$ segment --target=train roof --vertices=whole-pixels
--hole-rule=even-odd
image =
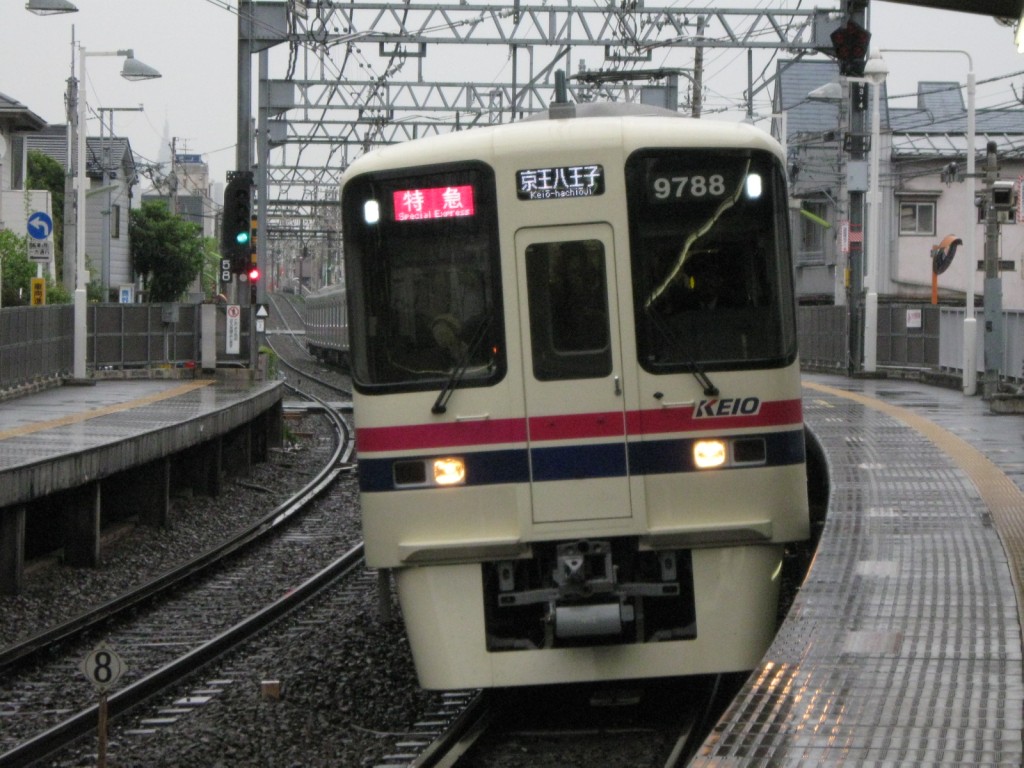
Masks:
[[[353,161],[345,173],[345,179],[363,173],[398,167],[410,167],[473,159],[492,163],[501,158],[540,150],[575,151],[583,144],[621,147],[626,154],[640,147],[678,147],[755,148],[772,152],[784,162],[782,149],[778,142],[766,132],[748,123],[693,118],[666,109],[645,105],[605,102],[593,104],[559,105],[574,107],[575,116],[554,118],[538,116],[512,123],[476,128],[409,141],[377,149]]]
[[[307,295],[307,301],[325,297],[330,297],[346,291],[344,283],[337,283],[323,287]]]

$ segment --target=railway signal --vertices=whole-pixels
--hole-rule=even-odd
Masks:
[[[221,248],[222,256],[231,262],[231,272],[238,274],[244,273],[249,269],[250,261],[252,233],[251,209],[252,203],[253,173],[248,171],[230,171],[227,176],[228,183],[225,191],[221,239]]]
[[[257,299],[258,283],[261,277],[261,273],[257,264],[251,264],[248,269],[247,274],[251,292],[251,304],[257,304]]]
[[[871,34],[864,28],[851,19],[845,25],[834,30],[830,36],[842,75],[859,77],[863,76],[869,49]]]

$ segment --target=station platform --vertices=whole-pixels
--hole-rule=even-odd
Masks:
[[[826,455],[831,485],[826,525],[808,576],[772,646],[690,766],[727,766],[1021,766],[1024,762],[1024,683],[1020,613],[1024,545],[1024,417],[993,414],[983,399],[914,382],[804,375],[804,420]]]
[[[283,390],[279,381],[252,382],[242,376],[226,376],[215,379],[192,380],[166,379],[98,379],[87,385],[68,385],[0,402],[0,589],[15,593],[20,585],[27,514],[51,515],[55,528],[68,528],[65,556],[87,566],[98,560],[99,529],[104,508],[130,497],[130,503],[145,509],[151,521],[159,525],[166,513],[171,473],[170,458],[185,452],[195,452],[192,471],[204,473],[204,492],[215,491],[224,450],[235,450],[246,463],[251,458],[248,434],[225,446],[224,439],[244,431],[258,419],[273,413],[279,421]],[[59,512],[38,509],[41,500],[62,494]]]

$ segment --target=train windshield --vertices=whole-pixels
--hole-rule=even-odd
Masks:
[[[746,150],[662,149],[635,152],[626,163],[637,343],[641,366],[653,373],[733,369],[786,365],[795,358],[796,341],[785,185],[775,156]]]
[[[352,370],[356,386],[367,392],[443,389],[492,383],[504,374],[502,309],[496,211],[493,173],[486,166],[463,164],[359,176],[346,184],[342,202],[347,283],[349,287]]]

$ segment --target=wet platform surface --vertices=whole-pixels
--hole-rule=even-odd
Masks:
[[[89,386],[64,386],[0,403],[0,508],[21,503],[176,453],[243,425],[281,399],[280,382],[231,384],[212,380],[100,380]]]
[[[816,559],[782,629],[760,665],[691,766],[1021,766],[1024,759],[1024,688],[1019,600],[1024,546],[1024,416],[994,415],[982,399],[918,383],[808,375],[804,377],[804,419],[826,453],[832,485],[827,521]]]

